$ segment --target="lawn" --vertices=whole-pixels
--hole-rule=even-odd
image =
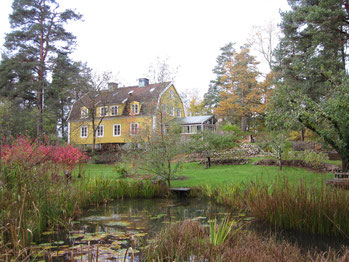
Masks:
[[[333,178],[333,174],[323,174],[309,171],[301,168],[289,167],[284,167],[282,172],[278,171],[278,167],[270,166],[259,166],[251,164],[255,161],[254,159],[251,163],[244,165],[231,165],[213,166],[207,170],[204,166],[194,162],[184,164],[183,169],[179,175],[186,178],[183,180],[176,180],[172,181],[171,186],[176,187],[191,187],[209,184],[209,185],[214,186],[230,183],[238,183],[258,180],[262,179],[267,182],[271,182],[280,174],[286,175],[291,183],[295,183],[303,179],[309,183],[316,183],[318,184],[327,179]],[[92,177],[96,176],[103,177],[113,178],[117,179],[119,176],[114,170],[114,165],[92,164],[87,164],[84,166],[85,176]]]

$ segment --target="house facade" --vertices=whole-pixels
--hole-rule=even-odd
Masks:
[[[68,120],[68,135],[69,143],[77,145],[91,146],[93,143],[93,132],[95,129],[95,143],[98,147],[102,147],[107,144],[123,144],[132,141],[132,137],[136,135],[141,134],[142,130],[150,129],[155,130],[164,123],[174,118],[180,118],[185,117],[184,107],[181,99],[172,82],[149,84],[149,80],[145,78],[140,78],[138,86],[120,87],[115,83],[108,83],[108,90],[92,91],[86,94],[73,104]]]

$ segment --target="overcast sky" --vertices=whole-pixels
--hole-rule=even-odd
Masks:
[[[272,19],[277,23],[280,21],[279,10],[287,10],[287,0],[239,0],[213,0],[209,1],[201,0],[94,0],[57,0],[63,8],[72,8],[84,15],[84,22],[74,22],[67,28],[77,36],[78,44],[72,58],[79,61],[87,62],[90,67],[99,72],[106,71],[112,71],[123,85],[133,85],[137,83],[137,79],[143,77],[147,74],[149,66],[158,57],[163,59],[168,58],[169,64],[173,67],[179,66],[176,82],[177,89],[181,91],[193,89],[198,89],[201,94],[207,91],[210,80],[214,78],[212,70],[216,63],[216,58],[220,53],[220,48],[229,42],[236,42],[238,47],[244,43],[251,33],[253,26],[265,24]],[[0,45],[3,45],[5,33],[10,31],[8,16],[11,12],[12,0],[0,0]]]

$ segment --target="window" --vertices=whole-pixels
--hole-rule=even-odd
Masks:
[[[174,116],[174,107],[171,106],[170,109],[170,116]]]
[[[82,108],[81,111],[81,118],[87,118],[88,116],[88,109],[86,108]]]
[[[87,126],[82,126],[81,129],[80,137],[83,138],[87,138],[88,136],[88,130]]]
[[[112,116],[117,115],[118,115],[118,106],[111,106],[111,115],[114,115]]]
[[[139,112],[139,108],[138,104],[132,104],[131,107],[131,114],[138,114]]]
[[[139,128],[139,124],[137,123],[131,123],[130,126],[130,134],[133,135],[137,135],[138,133]]]
[[[97,125],[97,133],[96,131],[97,137],[103,137],[104,135],[104,126],[103,125],[99,125],[98,127]]]
[[[113,136],[121,136],[121,125],[119,124],[114,124],[113,127]]]
[[[173,99],[174,97],[174,91],[172,90],[170,90],[170,98]]]
[[[177,108],[177,117],[181,117],[181,109],[179,108]]]
[[[101,107],[100,110],[100,116],[106,116],[108,111],[108,107],[104,106],[106,107]]]

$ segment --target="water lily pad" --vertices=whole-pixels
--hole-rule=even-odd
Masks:
[[[56,231],[45,231],[47,232],[43,232],[42,235],[49,235],[57,233]]]
[[[201,216],[192,218],[192,220],[202,220],[208,218],[206,217],[199,217]]]
[[[115,226],[126,227],[130,225],[131,223],[127,221],[111,221],[103,224],[106,226]]]

